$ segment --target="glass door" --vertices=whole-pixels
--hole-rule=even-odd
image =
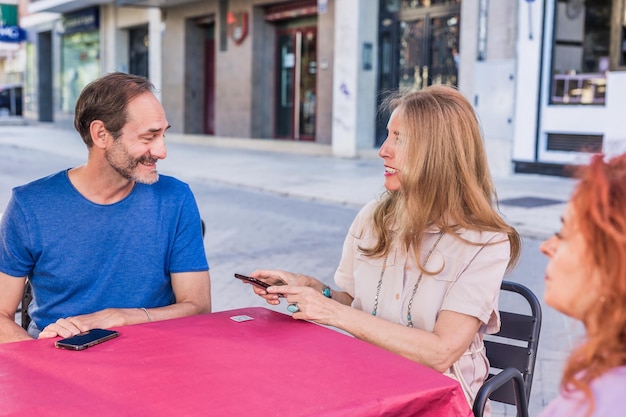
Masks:
[[[135,28],[129,30],[129,74],[137,75],[149,78],[149,41],[148,26],[146,25],[141,27]]]
[[[459,40],[460,12],[447,12],[442,14],[424,13],[413,18],[409,15],[400,22],[399,75],[399,87],[400,91],[415,90],[420,90],[432,84],[445,84],[457,86],[458,80],[458,64]]]
[[[315,136],[316,106],[316,79],[317,69],[316,48],[317,42],[315,29],[308,29],[300,33],[301,41],[301,56],[299,68],[299,87],[298,91],[299,103],[299,124],[298,128],[300,140],[314,140]]]
[[[277,83],[275,115],[275,137],[299,140],[315,140],[316,102],[316,76],[317,70],[316,47],[316,28],[298,28],[294,29],[280,30],[277,37],[277,72],[278,76]]]

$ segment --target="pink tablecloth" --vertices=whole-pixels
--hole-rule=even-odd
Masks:
[[[55,348],[52,340],[37,340],[0,345],[0,416],[131,416],[135,417],[244,416],[405,416],[436,417],[472,415],[458,383],[428,368],[351,337],[311,323],[294,321],[291,317],[262,308],[249,308],[120,328],[120,337],[83,351],[68,351]],[[237,323],[230,317],[246,315],[254,319]]]

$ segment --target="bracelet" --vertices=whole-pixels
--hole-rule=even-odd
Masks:
[[[149,322],[153,321],[151,319],[151,317],[149,313],[148,313],[147,309],[142,307],[142,308],[139,309],[143,310],[147,317],[148,321]]]
[[[322,290],[322,294],[326,297],[328,298],[332,298],[332,291],[330,287],[326,285],[324,285]]]

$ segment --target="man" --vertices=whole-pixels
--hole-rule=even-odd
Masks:
[[[68,337],[93,328],[107,328],[211,312],[210,279],[202,238],[201,221],[194,197],[188,186],[176,179],[157,174],[156,161],[166,158],[165,132],[169,127],[163,108],[153,93],[154,86],[145,78],[112,72],[86,86],[77,100],[74,125],[88,147],[88,159],[84,165],[66,170],[16,188],[0,222],[0,342],[26,340],[31,338]],[[28,333],[15,323],[15,314],[23,293],[27,276],[32,286],[34,299],[29,308],[32,321]]]

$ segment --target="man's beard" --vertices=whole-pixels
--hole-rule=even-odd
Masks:
[[[139,164],[146,163],[150,164],[155,163],[159,160],[148,155],[145,155],[138,159],[134,159],[128,155],[125,149],[120,152],[117,147],[115,150],[106,152],[105,157],[113,169],[124,178],[138,183],[149,184],[153,184],[157,182],[159,178],[159,173],[155,170],[147,174],[139,173],[137,167],[138,169]]]

